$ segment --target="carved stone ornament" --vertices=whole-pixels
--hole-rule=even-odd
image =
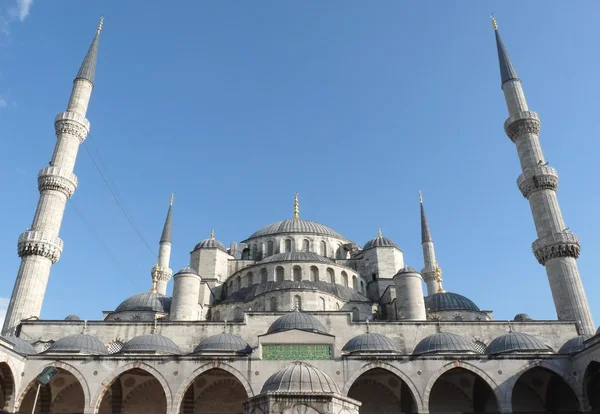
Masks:
[[[55,264],[59,259],[63,249],[63,241],[56,237],[45,236],[42,232],[34,231],[26,231],[19,236],[18,243],[18,253],[19,257],[34,255],[42,256],[49,259]]]
[[[169,282],[172,276],[172,271],[170,268],[166,267],[161,267],[157,266],[152,269],[152,275],[156,275],[157,281],[162,281]]]
[[[84,141],[89,132],[90,124],[88,120],[80,114],[72,112],[64,112],[56,116],[55,123],[55,130],[57,137],[63,134],[69,134],[75,136],[79,139],[80,143]]]
[[[57,167],[48,167],[41,169],[38,175],[38,188],[41,193],[44,190],[52,190],[61,192],[67,196],[68,198],[72,196],[76,189],[78,181],[76,176],[69,172],[62,170]]]
[[[557,191],[558,187],[558,172],[553,168],[545,166],[538,166],[521,174],[517,180],[517,184],[522,194],[527,199],[533,192],[546,189],[550,190]]]
[[[524,111],[510,117],[505,121],[505,132],[513,142],[522,135],[527,134],[532,134],[539,135],[541,127],[541,124],[537,113],[530,111]]]
[[[535,241],[532,246],[532,249],[536,258],[540,264],[544,265],[549,260],[562,257],[569,257],[578,258],[580,253],[580,243],[578,237],[574,234],[566,231],[564,232],[556,233],[546,237],[541,238]]]

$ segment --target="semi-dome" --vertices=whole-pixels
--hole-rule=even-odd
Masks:
[[[480,308],[471,300],[459,294],[448,292],[439,292],[425,297],[425,307],[428,312],[434,312],[454,310],[471,311],[479,312]]]
[[[98,355],[104,355],[108,353],[107,348],[104,343],[94,336],[85,334],[74,334],[76,335],[71,335],[61,338],[52,344],[44,353],[76,353]]]
[[[343,238],[340,234],[328,227],[319,223],[300,219],[288,219],[290,220],[279,221],[266,226],[252,234],[247,240],[258,237],[286,233],[302,233],[315,234],[334,237],[337,238]]]
[[[390,339],[383,335],[376,333],[365,333],[352,338],[345,345],[342,349],[342,352],[349,353],[399,353],[400,351]]]
[[[312,394],[333,393],[340,394],[340,390],[335,382],[331,377],[322,371],[308,364],[301,362],[295,362],[290,365],[282,369],[269,377],[262,388],[261,393],[308,393]]]
[[[172,354],[181,354],[181,351],[177,345],[170,339],[158,334],[143,334],[145,335],[140,335],[133,338],[124,344],[119,353],[149,353]]]
[[[252,347],[240,337],[223,332],[223,333],[211,336],[201,340],[194,350],[194,353],[210,353],[215,352],[220,353],[220,352],[246,355],[252,353]]]
[[[581,334],[565,342],[557,353],[562,354],[571,354],[576,353],[584,349],[584,342],[591,338],[593,336],[589,334]]]
[[[523,322],[530,321],[534,320],[527,314],[525,313],[520,313],[516,315],[515,316],[513,320],[517,322]]]
[[[77,315],[73,314],[71,314],[64,318],[65,321],[80,321],[80,319]]]
[[[522,353],[538,353],[540,352],[549,353],[553,352],[552,348],[531,335],[523,333],[513,332],[508,333],[496,338],[488,345],[485,351],[486,354]]]
[[[194,248],[194,250],[201,249],[218,249],[223,251],[227,253],[227,249],[223,243],[213,238],[210,238],[203,240],[197,244]]]
[[[372,239],[366,242],[364,246],[363,245],[363,250],[365,250],[376,247],[393,247],[398,248],[398,247],[395,242],[390,239],[386,237],[380,236],[377,237]]]
[[[414,355],[418,355],[436,353],[478,353],[473,344],[461,336],[452,333],[440,332],[424,338],[417,344],[413,352]]]
[[[13,350],[18,353],[24,355],[34,355],[38,353],[33,346],[28,342],[23,339],[10,334],[11,335],[4,335],[3,338],[7,341],[13,344]]]
[[[170,311],[171,301],[171,297],[163,295],[159,293],[151,291],[148,291],[132,296],[124,301],[116,308],[115,312],[128,311],[149,311],[167,313]]]
[[[306,313],[298,311],[294,311],[282,316],[272,323],[266,334],[272,334],[274,333],[292,330],[297,330],[320,333],[327,333],[322,323],[312,316]]]
[[[319,255],[315,253],[309,252],[289,252],[285,253],[281,253],[269,256],[257,263],[261,264],[277,262],[288,261],[307,261],[311,262],[334,263],[331,259]]]

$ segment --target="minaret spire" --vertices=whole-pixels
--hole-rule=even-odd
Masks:
[[[538,238],[533,243],[532,248],[535,256],[539,263],[545,266],[559,320],[580,321],[583,334],[595,334],[595,328],[579,272],[576,260],[580,252],[580,243],[578,237],[570,231],[566,225],[557,199],[558,173],[554,168],[549,167],[545,161],[539,139],[541,123],[537,113],[529,110],[522,86],[498,32],[494,18],[493,21],[502,79],[502,88],[509,113],[509,117],[504,125],[505,132],[516,146],[521,166],[522,172],[517,181],[518,186],[523,196],[529,201]]]
[[[299,218],[299,207],[298,194],[296,191],[294,199],[294,217],[293,215],[294,220],[298,220]]]
[[[77,187],[77,178],[73,173],[79,146],[89,134],[90,124],[86,116],[93,86],[100,30],[98,30],[73,85],[70,99],[66,111],[57,115],[54,123],[57,140],[52,158],[48,167],[42,168],[38,175],[38,187],[40,195],[33,221],[29,229],[20,235],[18,241],[18,254],[21,258],[21,262],[2,330],[3,334],[10,333],[23,319],[40,316],[43,301],[52,265],[60,258],[63,248],[63,241],[58,237],[67,200],[72,196]]]
[[[442,286],[441,271],[436,258],[433,240],[431,234],[427,220],[423,203],[422,193],[419,189],[419,195],[421,218],[421,232],[424,266],[421,273],[427,285],[427,289],[428,295],[443,292]]]
[[[159,252],[156,266],[152,270],[151,274],[152,276],[153,286],[152,291],[166,296],[166,291],[167,285],[172,276],[172,270],[169,268],[172,243],[172,214],[174,197],[174,193],[172,193],[170,198],[168,210],[159,245]]]

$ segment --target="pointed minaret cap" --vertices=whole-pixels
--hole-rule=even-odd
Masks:
[[[171,195],[169,208],[165,222],[163,230],[160,241],[161,243],[165,242],[170,243],[172,242],[172,207],[174,199],[174,193],[171,194]]]
[[[97,29],[97,32],[87,53],[85,57],[78,73],[75,80],[80,79],[84,79],[90,81],[93,86],[95,79],[95,71],[97,59],[98,51],[98,47],[99,39],[103,24],[104,19],[105,18],[101,17],[100,22]]]
[[[421,213],[421,225],[422,243],[427,242],[432,242],[431,232],[430,231],[423,204],[422,192],[419,190],[420,209]]]
[[[501,38],[498,30],[498,26],[496,20],[492,14],[491,19],[495,34],[501,75],[501,87],[506,82],[510,80],[519,80],[517,73],[513,66],[507,51]]]

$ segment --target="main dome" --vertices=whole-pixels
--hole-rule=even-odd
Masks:
[[[258,237],[286,233],[305,233],[329,236],[339,238],[343,238],[339,233],[328,227],[319,223],[300,219],[288,219],[290,220],[279,221],[266,226],[252,234],[247,240]]]

